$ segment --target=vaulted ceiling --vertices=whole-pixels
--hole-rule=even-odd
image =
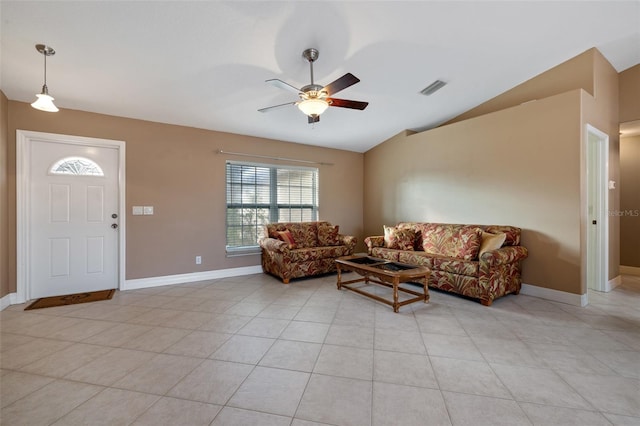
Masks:
[[[640,1],[517,1],[417,1],[337,2],[315,1],[73,1],[1,1],[0,87],[10,100],[33,102],[43,83],[43,56],[35,50],[35,43],[51,45],[57,53],[47,60],[47,84],[60,107],[362,152],[405,129],[420,130],[433,127],[590,48],[597,47],[619,72],[640,63]],[[257,109],[296,100],[296,94],[264,83],[276,77],[298,88],[310,83],[309,66],[300,54],[311,46],[321,52],[314,66],[316,83],[324,85],[350,71],[362,81],[342,91],[337,97],[370,102],[365,111],[330,107],[313,126],[294,105],[260,114]],[[430,97],[418,92],[438,78],[448,84]]]

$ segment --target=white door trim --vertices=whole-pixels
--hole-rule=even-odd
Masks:
[[[29,276],[30,254],[29,240],[30,232],[30,175],[31,145],[33,141],[114,148],[118,150],[119,169],[118,174],[118,200],[119,230],[117,246],[118,246],[118,288],[121,288],[125,280],[125,258],[126,227],[125,220],[126,216],[125,195],[125,142],[121,141],[57,134],[20,130],[16,130],[16,211],[17,233],[16,237],[17,261],[17,282],[16,303],[23,303],[30,300]]]
[[[584,173],[586,196],[583,203],[585,219],[585,254],[583,258],[586,285],[587,289],[605,292],[611,290],[608,277],[609,250],[608,187],[609,173],[608,169],[609,155],[609,139],[608,135],[587,123],[585,130],[584,150],[585,154],[584,165],[585,175]],[[589,171],[591,155],[595,155],[596,166],[594,170]],[[593,215],[589,215],[589,204],[593,205],[595,210]],[[596,138],[595,150],[591,150],[592,138]],[[594,265],[593,276],[590,276],[590,265]],[[591,220],[595,217],[598,225],[592,225]],[[591,193],[591,184],[594,184],[595,194]],[[590,247],[595,247],[595,250],[590,250]]]

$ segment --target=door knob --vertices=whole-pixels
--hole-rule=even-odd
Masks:
[[[114,213],[114,214],[111,215],[112,218],[115,219],[119,216],[118,215]]]
[[[115,224],[113,224],[110,226],[114,229],[118,228],[118,225],[114,223]]]

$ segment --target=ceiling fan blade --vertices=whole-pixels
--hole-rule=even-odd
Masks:
[[[320,116],[318,115],[314,116],[316,117],[308,116],[308,123],[311,124],[315,123],[320,121]]]
[[[351,73],[348,73],[334,81],[323,88],[323,90],[327,92],[329,96],[330,96],[338,92],[359,82],[360,80]]]
[[[264,81],[276,87],[294,92],[294,93],[298,94],[302,93],[301,90],[279,79],[271,79]]]
[[[338,107],[354,109],[363,110],[368,106],[368,102],[348,100],[332,98],[329,98],[330,106],[334,107]]]
[[[260,112],[267,112],[273,109],[274,109],[286,106],[293,105],[297,103],[297,101],[292,101],[294,102],[290,102],[282,104],[272,106],[259,109],[257,110]]]

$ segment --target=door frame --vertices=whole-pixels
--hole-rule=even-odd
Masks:
[[[609,136],[605,133],[589,124],[586,124],[584,146],[585,187],[586,195],[583,205],[585,220],[585,235],[586,239],[584,262],[585,285],[587,292],[589,289],[603,292],[611,291],[608,278],[609,262],[609,219],[608,215],[609,189],[609,175],[608,171],[609,155]],[[594,230],[589,211],[589,205],[592,201],[595,209],[594,216],[597,224]],[[593,159],[596,164],[596,170],[589,170]],[[590,250],[593,246],[596,250]]]
[[[125,175],[125,142],[114,140],[21,130],[16,130],[16,137],[16,254],[17,280],[16,303],[23,303],[31,299],[29,266],[31,261],[30,254],[29,237],[31,233],[30,219],[31,215],[30,196],[31,180],[30,169],[32,142],[36,141],[46,143],[101,147],[117,149],[118,153],[118,200],[119,232],[117,242],[117,280],[118,289],[121,289],[125,281],[126,260],[125,251],[126,234]]]

